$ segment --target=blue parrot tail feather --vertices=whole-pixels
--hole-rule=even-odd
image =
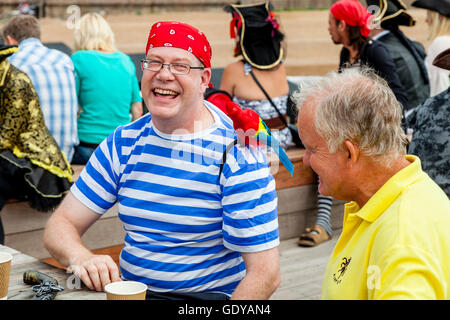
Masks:
[[[256,137],[257,141],[263,142],[265,144],[273,149],[277,155],[280,161],[284,166],[290,173],[291,177],[293,177],[294,167],[292,163],[285,152],[280,146],[280,142],[274,137],[263,132],[259,132]]]

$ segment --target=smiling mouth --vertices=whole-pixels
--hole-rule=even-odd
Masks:
[[[158,88],[156,88],[151,91],[157,96],[161,96],[170,98],[174,98],[180,94],[176,92],[171,90]]]

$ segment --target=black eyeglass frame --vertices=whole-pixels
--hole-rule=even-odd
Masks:
[[[151,60],[143,59],[139,62],[141,62],[141,66],[142,70],[148,70],[154,72],[159,72],[164,68],[162,67],[167,66],[169,70],[172,74],[181,75],[186,75],[190,73],[191,69],[205,69],[205,67],[199,67],[191,66],[187,64],[179,63],[171,63],[167,64],[156,60]],[[144,62],[151,63],[149,62],[161,64],[159,70],[152,70],[144,67]],[[173,72],[172,67],[174,65],[178,65],[183,66],[188,68],[188,69],[187,73]]]

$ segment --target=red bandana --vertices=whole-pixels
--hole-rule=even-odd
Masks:
[[[153,25],[150,31],[146,47],[146,55],[149,49],[156,47],[171,47],[180,48],[189,51],[201,61],[205,67],[210,68],[211,66],[211,47],[205,35],[194,27],[184,23],[171,21],[166,21],[162,22],[158,22]]]
[[[356,0],[340,0],[331,6],[330,10],[335,19],[344,21],[350,26],[359,26],[360,28],[361,35],[367,38],[370,32],[369,26],[371,14],[363,5]]]

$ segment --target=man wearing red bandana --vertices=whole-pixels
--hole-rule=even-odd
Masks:
[[[91,289],[101,291],[111,282],[126,280],[138,281],[147,284],[147,299],[268,299],[280,283],[278,244],[277,197],[274,180],[266,157],[257,146],[232,143],[238,139],[232,121],[219,108],[204,100],[203,96],[211,78],[211,48],[205,35],[194,27],[180,22],[167,21],[154,23],[150,31],[142,64],[143,73],[141,85],[142,96],[149,112],[131,124],[120,127],[100,144],[61,205],[50,218],[44,234],[44,243],[51,254],[62,264],[74,272]],[[125,234],[124,247],[120,256],[120,270],[109,256],[93,254],[81,241],[82,234],[116,203]]]
[[[150,67],[143,65],[142,90],[143,99],[152,115],[152,120],[158,129],[169,134],[176,130],[184,129],[193,134],[195,125],[204,128],[211,126],[214,122],[212,115],[204,105],[202,97],[209,83],[211,75],[210,63],[211,57],[211,48],[204,34],[185,24],[177,22],[158,22],[151,28],[146,47],[146,59],[143,64],[147,63]],[[187,65],[188,74],[176,74],[176,65]],[[154,63],[159,72],[151,71]],[[160,71],[161,63],[173,65],[164,65]],[[171,72],[170,68],[175,69]]]
[[[377,71],[379,75],[387,81],[389,86],[402,106],[406,109],[408,100],[406,94],[396,70],[394,62],[386,46],[382,43],[369,38],[370,28],[374,27],[372,23],[373,16],[368,11],[358,0],[339,0],[331,6],[329,15],[328,28],[333,43],[343,45],[340,55],[339,70],[349,67],[358,67],[367,66]]]

